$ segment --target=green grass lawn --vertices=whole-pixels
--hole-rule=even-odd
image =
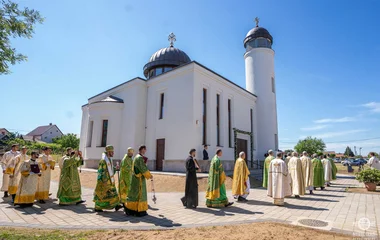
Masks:
[[[64,230],[49,230],[33,229],[5,228],[0,228],[0,239],[15,240],[23,240],[27,239],[38,240],[55,240],[78,239],[86,239],[86,237],[94,234],[96,232],[87,231],[89,232],[62,231]]]

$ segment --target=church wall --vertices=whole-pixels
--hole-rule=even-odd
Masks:
[[[193,120],[193,113],[192,109],[193,99],[193,71],[192,73],[193,64],[183,67],[178,71],[174,70],[149,80],[148,83],[147,122],[146,129],[146,141],[147,151],[146,155],[152,163],[156,158],[156,139],[165,138],[165,156],[163,166],[163,171],[184,171],[184,162],[190,149],[196,147],[193,140],[195,124]],[[160,112],[160,96],[164,92],[164,105],[163,118],[159,120]],[[153,167],[154,163],[149,166]]]
[[[120,133],[121,125],[121,117],[122,113],[123,105],[122,103],[109,103],[106,102],[102,103],[98,103],[90,104],[88,108],[88,121],[94,121],[93,128],[91,146],[89,147],[85,147],[85,153],[84,158],[86,167],[93,167],[97,166],[97,162],[101,157],[102,152],[104,152],[105,148],[101,147],[102,129],[103,120],[108,120],[107,145],[112,144],[117,148],[120,141],[121,131]],[[121,155],[118,151],[115,151],[114,159],[120,159]],[[87,131],[86,135],[88,136],[88,128],[85,128]],[[83,143],[86,144],[87,140]],[[86,138],[84,136],[83,140]]]
[[[228,121],[228,99],[231,99],[231,119],[232,129],[237,128],[244,131],[251,131],[250,108],[254,108],[256,97],[237,87],[209,71],[203,68],[197,66],[195,71],[194,94],[194,99],[193,108],[195,120],[199,121],[194,135],[195,137],[194,141],[197,145],[197,158],[202,160],[202,154],[203,148],[202,144],[203,130],[203,124],[202,120],[203,116],[203,109],[202,105],[203,101],[203,88],[207,88],[207,144],[209,144],[208,151],[210,159],[214,156],[216,149],[221,148],[223,152],[222,160],[224,161],[224,166],[226,170],[232,170],[235,156],[234,155],[234,146],[233,131],[231,131],[231,146],[229,146]],[[220,94],[220,146],[217,146],[216,109],[216,95]],[[249,135],[238,135],[238,138],[240,138],[248,140],[248,159],[250,150]]]
[[[82,106],[82,117],[81,126],[80,139],[79,150],[81,150],[84,156],[86,155],[86,151],[87,135],[89,119],[88,109],[88,105],[84,105],[86,106]]]
[[[146,111],[146,107],[147,91],[146,82],[136,81],[136,82],[123,89],[112,95],[124,100],[124,107],[121,114],[121,128],[119,129],[120,135],[120,141],[114,143],[110,143],[115,146],[119,157],[114,159],[121,159],[127,151],[127,147],[131,147],[135,149],[135,153],[137,153],[139,145],[145,144],[145,131]]]

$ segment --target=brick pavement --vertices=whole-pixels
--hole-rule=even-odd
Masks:
[[[374,194],[348,193],[344,190],[349,186],[358,186],[359,184],[352,176],[338,175],[338,180],[334,181],[332,186],[323,191],[315,191],[315,195],[305,195],[300,199],[286,198],[286,205],[282,207],[274,206],[271,198],[266,196],[266,190],[261,188],[251,189],[248,203],[236,203],[231,207],[223,209],[213,209],[205,207],[205,192],[199,193],[200,205],[196,210],[185,209],[181,204],[180,199],[183,193],[156,193],[157,199],[157,205],[150,201],[152,194],[148,193],[150,208],[148,212],[149,216],[141,218],[127,217],[122,211],[116,212],[110,211],[99,213],[93,213],[94,204],[92,201],[93,189],[82,188],[83,198],[87,201],[85,205],[71,206],[59,206],[55,196],[58,185],[55,181],[50,185],[53,193],[53,199],[45,204],[36,204],[31,208],[16,208],[9,204],[10,198],[2,199],[0,203],[0,226],[29,227],[71,229],[154,229],[235,224],[263,221],[276,221],[299,225],[298,220],[306,218],[320,220],[328,222],[328,226],[321,229],[347,233],[359,237],[379,237],[380,221],[380,208],[375,206],[380,206],[380,195]],[[364,222],[365,218],[369,219],[369,225]],[[232,192],[228,191],[228,197]],[[363,222],[358,225],[358,221]]]

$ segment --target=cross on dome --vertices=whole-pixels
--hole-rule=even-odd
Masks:
[[[256,23],[256,27],[258,27],[259,21],[260,19],[258,17],[254,17],[256,18],[254,19]]]
[[[170,43],[170,47],[173,47],[174,45],[175,40],[176,42],[176,37],[173,32],[168,36],[168,40]]]

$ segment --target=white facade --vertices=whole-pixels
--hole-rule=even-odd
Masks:
[[[207,144],[209,144],[209,156],[213,156],[216,149],[220,147],[223,151],[223,158],[226,162],[226,169],[232,169],[234,158],[234,141],[232,128],[250,132],[251,128],[250,108],[256,117],[255,106],[256,96],[220,76],[196,62],[190,63],[148,80],[137,78],[132,80],[89,99],[88,104],[82,107],[83,114],[80,147],[83,151],[87,166],[95,167],[104,149],[101,144],[103,125],[103,120],[108,120],[107,144],[112,144],[115,148],[115,154],[114,159],[120,160],[126,152],[128,147],[132,147],[137,150],[139,145],[145,144],[147,148],[146,156],[149,160],[151,169],[155,169],[156,149],[156,139],[165,139],[165,155],[163,163],[163,171],[184,171],[183,162],[186,158],[190,149],[194,148],[198,150],[198,159],[202,159],[203,119],[203,89],[207,89]],[[217,146],[216,121],[216,97],[218,93],[220,97],[220,146]],[[231,146],[229,146],[228,110],[228,99],[231,99]],[[247,156],[250,161],[250,153],[249,135],[237,134],[237,138],[246,139],[248,143]],[[161,94],[164,94],[164,107],[162,120],[160,118],[160,110]],[[254,131],[256,134],[256,119],[254,117],[253,122]],[[255,150],[253,158],[257,157]],[[258,139],[255,133],[254,139]],[[115,101],[112,97],[119,99]]]
[[[274,64],[274,51],[269,48],[253,48],[244,54],[245,61],[246,77],[246,89],[259,97],[256,104],[256,114],[261,117],[256,119],[257,129],[257,137],[260,142],[260,147],[258,153],[258,157],[262,157],[269,149],[278,150],[278,130],[277,117],[276,94]]]

